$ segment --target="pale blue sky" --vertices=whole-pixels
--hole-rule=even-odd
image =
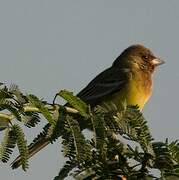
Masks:
[[[89,0],[50,0],[0,0],[0,81],[5,82],[8,84],[15,83],[26,93],[32,93],[49,101],[52,101],[54,95],[58,90],[66,88],[76,93],[100,72],[111,65],[113,61],[121,52],[125,48],[132,44],[140,43],[152,49],[156,55],[165,60],[166,64],[158,68],[158,70],[155,74],[154,90],[153,95],[149,102],[145,107],[144,114],[152,131],[154,137],[158,140],[163,140],[167,137],[174,140],[179,138],[178,102],[179,98],[178,94],[179,90],[179,63],[178,59],[179,47],[179,1],[175,0],[171,1],[167,0],[137,0],[133,1],[129,0]],[[0,165],[0,179],[11,180],[27,180],[36,179],[51,180],[58,172],[63,163],[63,159],[60,150],[60,143],[48,147],[30,160],[30,167],[26,174],[20,169],[12,171],[8,165]],[[36,128],[33,133],[36,134],[39,128]]]

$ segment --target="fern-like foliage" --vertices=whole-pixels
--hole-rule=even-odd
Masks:
[[[37,136],[38,137],[35,137],[33,141],[28,147],[30,148],[37,144],[44,139],[45,139],[51,142],[52,143],[56,141],[63,133],[65,118],[66,115],[64,107],[61,107],[60,110],[58,106],[54,111],[52,115],[53,118],[56,123],[57,124],[50,125],[52,124],[48,123],[44,126],[42,130]]]
[[[28,127],[29,128],[34,127],[40,122],[40,118],[38,113],[34,112],[24,112],[22,118],[23,116],[24,121],[24,125]]]
[[[76,148],[74,140],[79,136],[74,136],[74,132],[69,130],[73,127],[78,130],[78,134],[80,134],[79,128],[80,128],[79,124],[77,123],[65,126],[67,132],[65,136],[69,137],[63,140],[63,151],[69,159],[63,167],[55,180],[61,177],[66,178],[70,171],[74,171],[73,176],[77,179],[120,179],[125,178],[130,180],[157,179],[152,173],[152,169],[160,169],[162,178],[177,177],[178,175],[178,169],[179,165],[177,160],[179,151],[177,142],[167,143],[160,143],[154,142],[146,122],[143,116],[136,106],[125,107],[118,113],[115,106],[107,105],[104,107],[96,107],[93,111],[89,111],[90,119],[93,132],[93,136],[91,140],[85,140],[83,137],[83,143],[78,142],[81,146],[81,150],[84,154],[86,151],[82,151],[84,146],[89,146],[90,153],[87,150],[87,159],[85,158],[79,157]],[[125,138],[121,141],[121,137]],[[133,142],[137,142],[134,145]],[[76,167],[74,164],[76,161]]]
[[[56,119],[56,123],[55,126],[51,126],[48,131],[48,135],[50,138],[51,143],[55,142],[61,135],[65,133],[64,130],[64,126],[66,117],[66,113],[64,108],[62,107],[61,109],[57,108],[53,115],[54,119]]]
[[[88,117],[87,110],[88,110],[88,106],[79,98],[73,95],[73,93],[66,90],[62,90],[56,95],[59,95],[60,96],[68,102],[68,104],[75,108],[77,110],[78,110],[80,115],[86,117]]]
[[[151,149],[151,142],[153,139],[150,133],[150,131],[147,125],[147,122],[140,111],[139,110],[137,106],[129,106],[123,110],[122,111],[117,113],[115,117],[115,121],[116,121],[115,125],[116,129],[118,126],[121,136],[122,134],[124,138],[134,141],[137,141],[142,147],[146,152],[147,149],[148,151],[149,145]],[[150,153],[150,150],[149,151]]]
[[[49,123],[45,125],[42,130],[37,136],[37,137],[34,138],[32,142],[28,147],[30,148],[35,144],[39,142],[41,140],[47,137],[50,126],[51,127]]]
[[[55,97],[53,104],[47,102],[40,99],[34,95],[24,95],[16,85],[11,85],[9,88],[0,82],[0,130],[4,136],[0,148],[0,160],[7,163],[17,143],[21,158],[16,164],[22,164],[23,170],[27,170],[28,164],[29,152],[31,153],[37,146],[44,141],[46,146],[49,142],[53,143],[60,137],[62,137],[63,153],[67,160],[54,180],[64,179],[70,175],[77,179],[83,180],[92,179],[120,179],[137,180],[164,179],[168,180],[179,179],[179,145],[178,141],[155,142],[151,135],[147,122],[137,106],[131,106],[127,107],[124,102],[124,106],[119,110],[115,105],[111,103],[96,107],[92,109],[81,100],[70,92],[65,90],[60,91]],[[26,143],[26,138],[19,124],[26,125],[23,127],[33,127],[40,122],[42,115],[47,123],[40,133],[28,147]],[[68,102],[65,106],[55,104],[55,99],[58,95],[63,98]],[[83,132],[84,129],[89,129],[93,132],[90,138],[85,136]],[[157,178],[153,172],[153,169],[158,169],[161,173]]]
[[[58,175],[58,176],[55,177],[54,180],[61,180],[67,177],[68,177],[69,172],[71,171],[76,167],[77,163],[76,159],[72,158],[74,159],[69,160],[71,161],[66,161],[65,165],[63,167],[60,171]]]
[[[11,96],[12,94],[15,101],[16,99],[16,104],[17,102],[20,107],[20,104],[22,108],[23,104],[27,103],[28,101],[27,97],[22,93],[17,85],[13,84],[11,85],[10,86],[8,90],[10,94],[11,92]]]
[[[16,106],[12,101],[6,100],[1,100],[0,103],[1,110],[7,110],[13,114],[17,120],[21,121],[21,117],[19,112],[17,108],[14,106]]]
[[[9,129],[11,128],[7,128],[5,131],[3,141],[1,142],[0,151],[0,158],[3,163],[6,163],[10,158],[11,153],[12,155],[13,149],[14,149],[16,144],[17,138],[14,133],[15,132]]]
[[[99,150],[99,154],[103,160],[104,159],[106,158],[107,145],[105,140],[107,136],[107,132],[108,132],[106,128],[105,119],[105,115],[106,115],[104,111],[100,108],[97,108],[94,110],[95,116],[92,111],[91,114],[91,118],[90,118],[91,120],[94,138],[93,139],[94,143],[93,146],[97,149]]]
[[[0,89],[0,101],[2,102],[6,102],[5,104],[13,105],[15,108],[19,108],[19,109],[23,107],[21,105],[26,102],[25,99],[25,97],[21,91],[20,93],[20,89],[19,91],[18,86],[14,85],[11,85],[8,89],[8,87],[4,85],[3,87],[1,84]],[[1,110],[3,110],[3,107],[1,107]],[[23,98],[23,102],[22,104],[22,100]],[[21,95],[21,99],[20,97]],[[17,95],[18,94],[20,95]]]
[[[21,157],[22,168],[26,171],[27,167],[28,152],[24,134],[22,130],[18,124],[23,123],[27,127],[33,127],[40,122],[40,115],[43,115],[49,124],[45,126],[45,127],[42,133],[40,133],[28,147],[30,148],[40,140],[46,139],[52,142],[60,136],[59,125],[60,127],[60,119],[64,119],[59,114],[61,113],[57,105],[51,106],[49,110],[47,102],[41,100],[34,95],[29,95],[25,96],[19,89],[17,85],[11,85],[9,88],[3,84],[0,84],[0,129],[1,131],[5,130],[3,141],[1,145],[1,160],[6,163],[9,159],[15,144],[17,144]],[[17,122],[13,120],[19,120]]]
[[[64,129],[62,135],[63,142],[62,140],[63,148],[63,155],[69,159],[60,171],[58,175],[58,176],[55,177],[55,180],[62,179],[63,179],[68,176],[68,173],[74,169],[76,167],[82,167],[82,163],[86,163],[90,159],[92,158],[92,153],[91,149],[92,147],[85,138],[80,129],[80,127],[77,120],[76,120],[71,116],[67,115],[64,124]]]
[[[168,147],[168,148],[171,153],[172,158],[177,162],[175,163],[179,163],[179,144],[178,140],[174,141],[170,143],[169,144],[168,139],[166,139],[166,143]]]
[[[154,167],[155,167],[161,170],[162,178],[168,177],[179,178],[179,163],[178,159],[179,151],[179,146],[178,141],[176,141],[169,143],[167,139],[165,142],[155,142],[153,143],[153,147],[155,154],[156,154]]]
[[[35,107],[39,108],[39,109],[43,116],[47,119],[50,124],[55,125],[56,122],[55,122],[50,113],[47,107],[45,107],[45,104],[34,95],[28,95],[28,99],[30,104],[31,104]]]
[[[23,94],[18,88],[16,85],[11,85],[9,88],[3,84],[1,84],[0,87],[0,109],[1,113],[0,120],[0,130],[4,130],[4,134],[3,141],[2,141],[0,149],[1,153],[1,161],[5,163],[9,160],[10,156],[11,155],[16,144],[17,144],[20,153],[22,157],[22,159],[23,169],[26,170],[27,168],[27,159],[28,153],[25,138],[24,140],[24,135],[21,128],[17,124],[13,124],[10,120],[15,119],[22,123],[22,116],[24,116],[23,113],[25,114],[23,111],[23,107],[24,103],[27,103],[27,99]]]
[[[4,84],[1,84],[0,87],[0,100],[11,98],[13,98],[13,94],[8,90],[7,86],[1,86]]]
[[[78,163],[82,162],[90,157],[90,147],[86,142],[85,138],[80,129],[80,127],[77,121],[72,117],[67,115],[65,124],[64,128],[66,132],[66,133],[63,134],[62,137],[64,139],[62,143],[64,148],[63,153],[64,151],[64,156],[69,158],[73,158],[75,153],[75,157]]]
[[[28,167],[28,152],[27,143],[25,139],[25,136],[21,128],[19,128],[21,127],[17,125],[13,125],[11,129],[12,129],[13,136],[14,135],[17,139],[17,144],[21,158],[22,168],[25,172]]]

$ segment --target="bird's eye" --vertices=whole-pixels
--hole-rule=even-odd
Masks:
[[[147,60],[149,57],[150,56],[144,55],[143,54],[142,59]]]

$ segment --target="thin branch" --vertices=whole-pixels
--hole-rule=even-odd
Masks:
[[[15,116],[11,114],[1,113],[0,114],[0,118],[8,119],[9,120],[13,120],[11,119],[15,118]]]
[[[40,108],[30,106],[26,104],[25,104],[23,109],[25,113],[26,112],[34,112],[41,113],[39,109]],[[10,113],[8,113],[10,114],[1,112],[0,114],[0,118],[4,118],[10,120],[10,121],[16,117],[12,114]],[[71,107],[62,107],[65,108],[66,112],[70,113],[75,114],[79,113],[79,111]],[[51,105],[49,107],[49,105],[47,106],[48,110],[53,112],[55,110],[55,106],[56,106],[58,105],[56,104],[55,105]],[[59,104],[58,106],[61,107]]]

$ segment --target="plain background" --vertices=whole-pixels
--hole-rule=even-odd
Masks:
[[[51,102],[55,93],[62,89],[67,89],[76,93],[101,71],[110,66],[116,57],[127,47],[132,44],[140,43],[152,49],[155,54],[165,60],[166,64],[158,68],[154,78],[155,79],[153,95],[149,102],[145,107],[144,113],[155,139],[164,141],[167,136],[171,140],[178,139],[179,135],[178,126],[179,128],[178,111],[179,72],[178,69],[179,63],[178,59],[179,55],[179,0],[170,0],[137,0],[133,1],[129,0],[61,0],[0,0],[0,81],[8,84],[15,83],[22,89],[24,93],[31,93],[43,98],[48,101]],[[9,165],[0,164],[0,179],[11,180],[29,180],[33,179],[46,180],[51,180],[59,171],[63,164],[64,160],[61,153],[60,143],[56,143],[43,150],[36,156],[30,160],[30,167],[26,174],[20,169],[12,171]],[[37,133],[41,126],[34,129],[31,139]],[[27,135],[31,134],[26,130]]]

